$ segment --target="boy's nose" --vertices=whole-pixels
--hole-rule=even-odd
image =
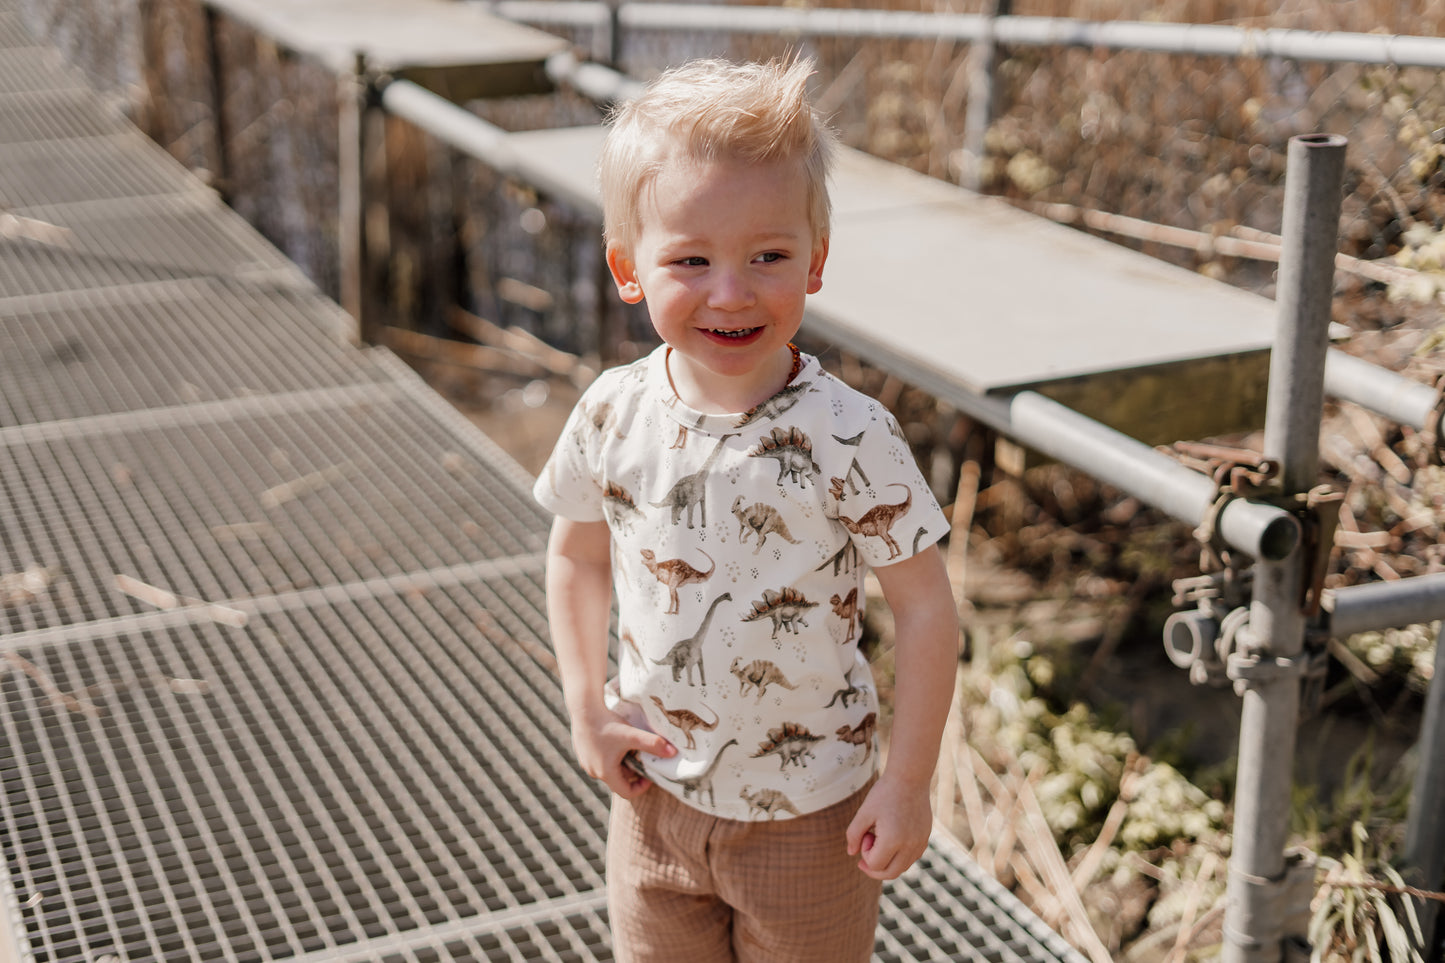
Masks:
[[[739,272],[730,270],[720,270],[715,273],[709,291],[708,305],[719,310],[737,310],[750,305],[753,299],[751,289],[746,280]]]

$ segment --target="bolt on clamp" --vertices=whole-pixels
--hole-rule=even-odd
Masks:
[[[1327,650],[1302,652],[1294,657],[1270,656],[1255,653],[1237,652],[1230,654],[1225,672],[1232,683],[1236,694],[1242,696],[1252,688],[1290,678],[1298,679],[1301,689],[1299,707],[1299,718],[1307,718],[1316,712],[1322,695],[1329,663]]]
[[[1201,546],[1200,568],[1209,572],[1242,565],[1239,555],[1220,536],[1220,518],[1229,503],[1237,498],[1253,498],[1267,492],[1280,467],[1278,460],[1264,457],[1256,451],[1195,442],[1176,442],[1172,447],[1172,454],[1184,465],[1209,476],[1214,488],[1214,498],[1193,534]]]
[[[1290,676],[1298,677],[1302,687],[1300,704],[1302,717],[1314,715],[1322,695],[1329,659],[1324,647],[1311,647],[1293,657],[1270,657],[1248,643],[1249,607],[1239,606],[1221,614],[1222,608],[1215,599],[1203,598],[1195,609],[1173,613],[1166,621],[1163,634],[1166,653],[1173,664],[1187,670],[1191,684],[1217,686],[1231,685],[1240,697],[1249,689]]]

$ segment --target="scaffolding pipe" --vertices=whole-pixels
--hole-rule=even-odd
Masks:
[[[941,395],[948,403],[1020,443],[1128,493],[1182,521],[1198,526],[1213,509],[1217,491],[1212,480],[1145,444],[1035,392],[1025,391],[1006,397],[973,394],[955,389]],[[1236,499],[1227,503],[1219,514],[1218,529],[1226,543],[1256,558],[1281,559],[1291,555],[1299,541],[1299,524],[1293,516],[1272,504]]]
[[[1440,398],[1436,388],[1413,380],[1336,349],[1328,351],[1325,372],[1325,391],[1331,396],[1357,404],[1390,420],[1440,437],[1441,412],[1437,408]]]
[[[1331,638],[1344,639],[1359,633],[1387,628],[1429,623],[1445,618],[1445,573],[1432,573],[1389,582],[1375,582],[1333,589],[1325,593],[1323,603],[1326,618],[1324,624],[1326,634]]]
[[[389,113],[408,121],[460,151],[483,162],[505,174],[522,174],[523,163],[505,131],[442,97],[411,81],[393,80],[380,87],[380,101]]]
[[[970,190],[981,191],[986,183],[987,136],[999,107],[997,75],[998,46],[992,37],[992,25],[998,18],[1011,14],[1012,0],[991,0],[991,8],[987,11],[985,22],[988,27],[986,34],[973,44],[969,52],[969,69],[968,99],[961,156],[962,160],[959,183]]]
[[[1413,784],[1402,858],[1411,882],[1428,891],[1439,892],[1445,885],[1445,818],[1439,801],[1445,797],[1445,629],[1437,632],[1433,681],[1427,693],[1418,749],[1419,766]],[[1415,900],[1422,928],[1422,953],[1427,961],[1438,959],[1441,939],[1439,930],[1440,904],[1433,900]]]
[[[432,136],[504,174],[526,182],[582,211],[599,211],[596,194],[581,194],[566,182],[553,177],[536,165],[531,164],[523,153],[517,149],[506,131],[411,81],[394,79],[380,89],[380,102],[387,111],[414,124]]]
[[[563,52],[551,56],[544,62],[544,69],[549,79],[555,84],[567,86],[597,104],[613,104],[633,99],[642,92],[643,84],[605,66],[578,60],[571,53]]]
[[[1261,559],[1256,566],[1248,629],[1240,631],[1241,659],[1231,659],[1229,672],[1242,696],[1233,845],[1227,886],[1223,959],[1228,963],[1279,963],[1288,945],[1303,945],[1304,932],[1287,932],[1286,919],[1297,918],[1299,907],[1289,905],[1292,891],[1286,853],[1294,755],[1298,721],[1305,617],[1300,605],[1308,560],[1298,551],[1284,560]],[[1281,464],[1279,477],[1285,497],[1310,490],[1318,479],[1318,443],[1346,144],[1343,136],[1315,135],[1292,138],[1288,146],[1278,296],[1278,325],[1271,360],[1263,453]]]
[[[1413,781],[1400,866],[1407,883],[1427,891],[1438,892],[1445,886],[1445,810],[1439,802],[1445,795],[1445,643],[1437,629],[1433,677],[1427,690],[1416,753],[1418,764]],[[1325,631],[1330,637],[1342,639],[1361,632],[1429,623],[1445,619],[1445,572],[1388,582],[1380,582],[1340,588],[1324,594]],[[1421,952],[1426,960],[1433,960],[1439,943],[1439,902],[1419,898],[1414,903],[1422,928]]]
[[[366,151],[367,115],[372,106],[367,77],[368,69],[364,55],[357,53],[349,71],[338,76],[336,89],[338,110],[337,149],[339,300],[343,309],[354,319],[358,335],[364,340],[373,340],[372,319],[366,301]]]
[[[1096,22],[1065,18],[1006,16],[992,20],[984,15],[780,6],[737,6],[627,3],[618,7],[617,18],[622,27],[660,31],[764,33],[774,35],[944,40],[971,43],[990,37],[998,43],[1019,46],[1067,46],[1234,58],[1278,58],[1305,61],[1445,69],[1445,38],[1278,29],[1251,29],[1230,26],[1119,21]],[[483,6],[500,16],[529,23],[590,27],[605,24],[608,15],[604,3],[497,0]]]

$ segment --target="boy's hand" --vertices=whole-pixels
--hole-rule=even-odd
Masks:
[[[602,780],[612,792],[625,799],[635,798],[651,786],[651,782],[628,766],[626,758],[631,752],[641,752],[667,759],[676,754],[676,748],[660,735],[630,725],[624,718],[602,706],[573,721],[572,730],[573,743],[580,767],[590,778]]]
[[[865,799],[847,832],[848,853],[860,855],[859,868],[869,876],[881,880],[896,879],[925,852],[933,825],[929,789],[952,696],[958,655],[958,619],[949,578],[936,544],[910,557],[874,570],[895,619],[895,674],[894,711],[888,757],[883,774]]]
[[[920,787],[906,786],[888,779],[886,771],[865,798],[847,831],[848,854],[860,856],[858,868],[872,878],[885,881],[897,878],[923,854],[928,845],[933,823],[927,784]]]

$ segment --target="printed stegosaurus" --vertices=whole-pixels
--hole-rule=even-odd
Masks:
[[[806,767],[805,758],[815,758],[812,749],[813,744],[822,741],[824,737],[812,734],[805,726],[798,723],[785,722],[780,726],[769,730],[767,734],[768,738],[759,744],[759,749],[750,756],[757,759],[770,754],[776,754],[780,760],[780,770],[785,768],[791,763],[800,767]]]
[[[810,478],[816,479],[821,473],[821,469],[813,459],[811,442],[806,434],[798,428],[774,427],[769,434],[761,437],[759,443],[747,453],[751,456],[777,458],[780,468],[777,481],[780,486],[786,476],[800,486],[805,486]]]
[[[808,600],[799,592],[789,586],[780,590],[764,589],[762,600],[753,602],[751,612],[743,617],[743,621],[756,621],[766,618],[771,620],[773,625],[772,638],[776,638],[780,629],[788,629],[794,634],[798,634],[798,626],[807,627],[808,623],[802,617],[807,610],[815,607],[819,604]]]

